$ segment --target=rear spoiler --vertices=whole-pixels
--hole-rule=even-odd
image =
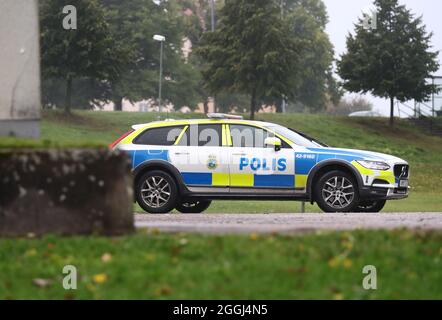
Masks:
[[[137,125],[132,125],[132,129],[135,131],[144,127],[148,125],[149,124],[135,124]]]

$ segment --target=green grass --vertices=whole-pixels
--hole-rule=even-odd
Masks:
[[[430,299],[442,299],[442,233],[414,233],[407,231],[384,232],[378,231],[358,231],[350,233],[322,233],[291,237],[246,235],[238,236],[209,236],[182,234],[167,235],[156,232],[143,233],[119,238],[84,237],[64,238],[49,236],[42,239],[28,239],[0,240],[0,299],[216,299]],[[78,273],[78,290],[66,292],[62,287],[62,268],[68,264],[76,266]],[[365,265],[374,265],[377,269],[377,290],[367,291],[362,288],[362,270]],[[38,278],[49,281],[50,286],[40,287],[32,282]]]
[[[384,211],[442,211],[442,139],[430,136],[412,126],[407,120],[397,119],[395,128],[388,127],[388,119],[336,117],[323,115],[297,114],[284,115],[278,114],[257,114],[258,119],[278,123],[307,133],[332,146],[376,151],[395,155],[409,161],[411,166],[411,195],[409,199],[398,201],[390,201]],[[31,140],[12,138],[0,138],[0,148],[23,147],[89,147],[106,146],[125,132],[134,124],[157,120],[157,113],[104,112],[76,111],[71,117],[57,111],[44,111],[43,115],[41,140]],[[209,212],[288,212],[299,212],[300,203],[292,202],[252,202],[215,202]],[[202,114],[169,114],[174,119],[204,117]],[[318,207],[306,205],[307,211],[318,212]]]

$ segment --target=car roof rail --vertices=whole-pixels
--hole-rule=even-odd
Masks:
[[[221,113],[207,113],[207,117],[211,119],[228,119],[243,120],[243,116],[238,115],[234,115]]]

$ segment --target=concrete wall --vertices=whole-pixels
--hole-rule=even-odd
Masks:
[[[35,137],[39,136],[40,100],[40,60],[39,37],[38,8],[38,0],[0,0],[0,135],[9,135]]]
[[[130,162],[126,153],[91,149],[87,150],[0,150],[0,236],[25,236],[30,233],[40,235],[49,233],[65,235],[90,234],[116,235],[132,232],[134,228],[133,215],[133,201],[132,180],[130,170]]]

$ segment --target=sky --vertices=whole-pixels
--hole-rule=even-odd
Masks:
[[[335,48],[335,56],[338,57],[346,51],[346,36],[354,30],[354,25],[362,15],[362,12],[372,6],[373,0],[323,0],[328,9],[329,21],[327,29],[330,39]],[[404,5],[418,16],[423,16],[423,22],[427,27],[427,31],[433,32],[432,44],[433,46],[433,51],[441,51],[439,54],[439,61],[442,66],[442,0],[400,0],[399,2]],[[389,115],[389,101],[371,96],[370,94],[365,96],[373,103],[374,109],[385,115]],[[442,67],[437,74],[442,76]]]

